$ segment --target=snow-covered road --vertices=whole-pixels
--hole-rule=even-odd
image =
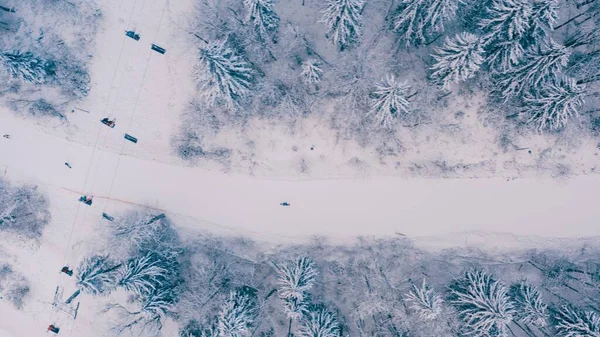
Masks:
[[[94,208],[111,211],[111,206],[103,197],[155,207],[194,219],[199,225],[223,226],[238,233],[253,233],[263,237],[322,235],[340,238],[361,235],[389,235],[400,233],[410,236],[442,235],[453,232],[480,231],[508,232],[513,234],[554,237],[575,237],[600,235],[600,209],[596,204],[596,194],[600,187],[600,177],[595,175],[574,177],[566,180],[540,179],[524,179],[507,181],[503,179],[473,179],[469,180],[380,178],[285,181],[262,179],[177,166],[125,156],[106,151],[97,149],[89,167],[93,148],[34,131],[24,122],[3,113],[0,122],[3,129],[11,130],[13,138],[0,141],[0,165],[12,176],[40,181],[51,186],[74,191],[72,202],[77,203],[78,193],[95,195]],[[123,137],[118,130],[100,126],[101,137],[107,132],[111,137]],[[81,190],[89,168],[90,173],[85,190]],[[290,207],[279,206],[283,200],[292,203]],[[70,169],[63,164],[68,160],[74,168]],[[127,142],[124,146],[139,146]]]

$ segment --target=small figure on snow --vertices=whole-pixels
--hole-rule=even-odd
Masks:
[[[115,126],[115,123],[116,119],[111,120],[107,117],[106,117],[101,120],[102,123],[112,128],[116,127]]]
[[[92,203],[92,196],[88,196],[84,195],[79,198],[79,201],[85,203],[87,205],[91,205]]]
[[[315,146],[313,144],[310,148],[311,151],[314,150]]]
[[[73,274],[73,270],[68,268],[68,266],[64,266],[63,268],[62,266],[61,272],[67,274],[68,276],[72,276]]]
[[[7,139],[10,139],[10,135],[8,134],[4,134],[3,137]]]
[[[279,204],[282,206],[290,206],[290,205],[287,201],[285,201]]]
[[[72,168],[70,164],[67,162],[65,162],[65,166],[66,166],[71,169]]]
[[[60,330],[59,328],[52,324],[48,326],[47,331],[50,331],[56,334],[58,334]]]

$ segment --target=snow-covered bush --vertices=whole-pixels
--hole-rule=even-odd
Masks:
[[[410,308],[418,314],[421,319],[428,320],[433,320],[439,317],[442,311],[442,305],[443,301],[442,297],[438,294],[428,285],[424,279],[421,286],[417,287],[414,283],[406,296],[407,300],[410,304]]]
[[[55,73],[55,66],[53,62],[45,60],[35,56],[30,52],[24,52],[18,51],[6,52],[0,52],[0,63],[5,71],[11,76],[26,81],[38,84],[44,83],[48,81],[48,77],[52,77]]]
[[[508,290],[504,284],[492,278],[492,276],[481,270],[472,270],[465,273],[464,278],[455,280],[449,287],[450,290],[449,301],[457,310],[461,318],[464,322],[467,333],[483,336],[508,336],[508,326],[513,320],[516,314],[513,303],[508,294]]]
[[[484,60],[483,57],[483,49],[479,38],[475,35],[468,33],[461,33],[452,38],[447,38],[441,47],[435,49],[435,54],[431,55],[437,62],[431,66],[432,72],[431,76],[432,80],[448,88],[450,84],[459,82],[471,78],[479,69]]]
[[[326,0],[326,7],[323,11],[323,17],[321,21],[327,26],[328,30],[327,36],[333,44],[337,46],[339,50],[344,50],[358,43],[362,35],[363,24],[362,11],[365,4],[364,0]]]
[[[0,177],[0,231],[4,231],[30,239],[39,239],[45,226],[49,223],[51,219],[48,200],[37,189],[37,187],[27,185],[14,187],[7,181]]]
[[[266,41],[269,34],[277,30],[279,21],[279,18],[273,9],[273,0],[243,0],[247,11],[246,22],[254,27],[260,39]]]
[[[543,84],[532,93],[526,93],[524,97],[524,112],[530,116],[528,122],[534,124],[536,128],[540,132],[546,130],[554,131],[559,130],[566,126],[571,118],[578,116],[578,111],[584,102],[585,91],[583,86],[577,84],[574,79],[565,78]]]
[[[323,71],[320,62],[314,59],[309,59],[302,62],[301,69],[301,75],[303,82],[307,85],[315,85],[321,82],[323,75]]]
[[[0,265],[0,300],[5,300],[10,302],[18,309],[22,309],[24,304],[25,297],[29,294],[30,289],[29,282],[23,275],[13,270],[13,267],[9,264],[5,263]]]
[[[392,127],[400,116],[410,114],[412,110],[409,100],[409,95],[410,86],[404,81],[399,81],[394,75],[388,74],[375,88],[371,95],[373,104],[368,114],[373,116],[376,124],[385,127]]]
[[[172,227],[170,222],[163,213],[156,214],[145,210],[136,210],[125,213],[110,224],[110,237],[108,243],[114,255],[121,259],[127,259],[152,253],[164,260],[171,260],[180,253],[181,245],[178,234]]]
[[[199,85],[200,92],[209,106],[213,106],[223,104],[230,108],[236,107],[241,99],[247,95],[252,85],[254,78],[254,71],[252,67],[241,53],[231,44],[229,39],[225,39],[210,43],[208,46],[201,48],[196,69],[196,78]]]
[[[89,66],[92,55],[91,49],[95,46],[94,41],[102,15],[95,0],[85,1],[81,0],[55,1],[32,0],[13,3],[15,11],[7,14],[3,10],[0,20],[3,29],[0,38],[0,73],[5,75],[6,81],[0,82],[0,88],[7,86],[14,88],[19,81],[19,88],[9,93],[4,92],[7,99],[16,99],[34,101],[42,99],[47,101],[64,102],[85,97],[89,92],[92,83],[89,74]],[[65,117],[58,114],[47,114],[51,116]],[[19,105],[12,105],[11,108],[19,108]],[[10,27],[6,29],[6,21]]]
[[[546,327],[548,318],[547,305],[544,303],[541,292],[534,286],[524,281],[512,285],[510,289],[510,296],[514,301],[516,312],[516,318],[523,323],[541,328]]]
[[[600,337],[600,315],[593,311],[582,311],[568,305],[566,305],[559,308],[554,316],[555,324],[555,328],[558,333],[558,337]]]
[[[323,307],[308,311],[300,322],[300,326],[298,330],[298,336],[303,337],[341,337],[339,325],[336,317],[333,313],[328,311]]]

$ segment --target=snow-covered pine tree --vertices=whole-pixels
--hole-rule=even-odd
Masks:
[[[521,96],[527,89],[535,91],[538,88],[542,87],[542,83],[554,81],[562,69],[567,64],[570,54],[568,48],[549,39],[547,46],[539,46],[535,51],[527,53],[525,60],[517,66],[503,74],[500,74],[497,82],[498,88],[497,92],[506,102],[512,98]]]
[[[491,6],[487,8],[486,14],[479,22],[479,26],[485,33],[482,37],[485,45],[498,41],[507,41],[520,40],[529,28],[532,11],[531,4],[526,0],[493,0]]]
[[[283,299],[295,299],[302,300],[315,283],[316,277],[318,274],[314,263],[309,257],[302,257],[294,261],[289,262],[277,267],[278,278],[277,283],[279,287],[279,296]]]
[[[414,283],[406,295],[410,308],[414,311],[424,320],[435,320],[441,313],[443,300],[440,295],[435,292],[426,282],[424,278],[421,286],[417,287]]]
[[[512,321],[515,314],[514,306],[507,293],[507,288],[499,281],[493,279],[492,276],[481,270],[466,271],[464,278],[456,280],[450,285],[450,302],[457,310],[464,323],[468,332],[483,336],[506,336],[507,332],[508,326]]]
[[[564,306],[558,309],[554,317],[556,321],[555,327],[559,337],[600,337],[600,315],[592,311],[585,311],[578,310],[570,306]]]
[[[323,11],[323,17],[321,21],[327,26],[328,30],[327,36],[340,51],[346,49],[357,43],[362,35],[363,20],[361,11],[365,3],[364,0],[327,0],[326,7]]]
[[[6,70],[12,77],[19,78],[25,81],[40,84],[47,82],[47,78],[54,74],[53,63],[42,59],[33,55],[33,53],[29,52],[13,51],[15,52],[0,52],[0,62]]]
[[[436,62],[431,68],[432,70],[431,79],[447,88],[450,84],[465,80],[472,77],[479,69],[484,60],[483,55],[484,51],[479,38],[476,35],[468,33],[461,33],[452,38],[447,38],[442,46],[435,49],[435,54],[432,55]]]
[[[130,260],[117,270],[117,286],[123,287],[125,290],[133,292],[139,295],[148,294],[162,286],[167,277],[168,271],[161,266],[162,261],[153,254],[149,253],[144,256],[137,257]]]
[[[337,318],[334,314],[328,311],[323,306],[306,314],[302,321],[300,323],[300,327],[297,334],[301,337],[341,337],[340,330]]]
[[[524,56],[525,52],[523,45],[520,40],[512,40],[510,41],[499,41],[494,43],[489,49],[486,60],[494,74],[502,74],[510,70],[521,62]]]
[[[141,323],[144,329],[150,326],[154,332],[159,331],[162,327],[162,319],[173,312],[173,307],[177,299],[177,295],[173,288],[159,288],[144,296],[143,296],[139,312],[134,312],[133,314],[139,317],[133,321],[134,325]]]
[[[255,304],[249,296],[243,294],[239,291],[231,291],[220,311],[217,318],[217,328],[219,337],[243,337],[250,336],[252,331],[251,329],[257,309]]]
[[[396,32],[400,34],[401,38],[405,43],[407,47],[414,45],[418,45],[425,42],[425,31],[424,17],[426,14],[426,5],[430,0],[402,0],[396,14],[393,19],[393,27]]]
[[[373,115],[375,123],[384,127],[392,127],[397,119],[402,114],[410,114],[411,110],[410,102],[408,100],[410,86],[404,81],[399,81],[394,75],[388,74],[375,88],[371,95],[373,103],[369,112],[368,115]]]
[[[524,37],[526,46],[529,47],[538,43],[547,38],[549,32],[553,30],[553,27],[558,18],[558,12],[559,7],[558,0],[534,0],[532,8],[532,13],[530,18],[529,27]]]
[[[300,318],[307,310],[307,298],[310,296],[308,292],[314,284],[318,273],[314,263],[309,257],[301,257],[294,261],[290,261],[280,266],[276,266],[278,277],[277,283],[279,287],[278,291],[279,297],[283,303],[286,315],[289,319],[289,328],[290,332],[292,321]]]
[[[273,11],[273,0],[244,0],[244,4],[248,12],[246,18],[246,22],[254,27],[259,37],[263,41],[267,41],[269,33],[276,31],[278,27],[279,19],[278,15]]]
[[[393,27],[401,36],[407,47],[413,45],[418,45],[426,42],[426,38],[436,33],[440,33],[444,32],[446,24],[455,18],[458,6],[464,2],[461,0],[402,0],[393,19]]]
[[[302,72],[301,70],[301,75],[303,82],[307,85],[315,85],[319,83],[322,79],[323,73],[320,62],[314,59],[310,59],[303,61],[301,66]]]
[[[214,106],[222,103],[231,108],[236,107],[240,99],[247,94],[254,78],[254,71],[251,65],[240,52],[228,44],[229,38],[211,43],[206,47],[201,49],[196,74],[197,80],[200,86],[201,94],[210,106]]]
[[[510,291],[510,296],[514,301],[516,312],[516,318],[520,321],[528,325],[532,325],[543,329],[547,324],[548,314],[547,309],[547,305],[544,303],[541,292],[534,286],[529,283],[522,281],[511,286]]]
[[[106,255],[94,255],[83,260],[78,269],[76,279],[77,279],[76,284],[78,288],[65,302],[69,303],[74,299],[82,292],[93,295],[105,295],[112,291],[116,285],[116,270],[121,267],[121,265],[112,260]]]
[[[445,25],[456,17],[458,6],[464,3],[462,0],[430,0],[427,5],[428,5],[423,22],[424,22],[424,28],[428,34],[439,33],[443,33],[445,29]]]
[[[523,96],[525,105],[524,111],[531,116],[528,121],[536,126],[537,130],[541,132],[545,130],[555,131],[565,127],[571,118],[578,115],[578,109],[583,105],[585,92],[584,86],[578,85],[574,79],[566,78],[561,79],[545,83],[533,93],[527,93]]]

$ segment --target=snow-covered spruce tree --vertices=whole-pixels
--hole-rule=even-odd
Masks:
[[[35,56],[30,52],[25,52],[16,51],[12,52],[0,52],[0,62],[5,69],[12,77],[19,78],[25,81],[40,84],[47,82],[48,77],[54,75],[54,67],[52,62],[47,61]]]
[[[131,259],[120,268],[117,271],[117,286],[123,287],[126,290],[134,293],[138,295],[148,294],[163,286],[168,276],[167,270],[161,266],[162,262],[154,253],[148,253],[144,256],[142,256]]]
[[[279,298],[282,300],[286,314],[289,319],[288,336],[291,329],[291,324],[294,319],[299,319],[307,310],[307,302],[308,292],[312,287],[318,274],[314,263],[309,257],[302,257],[294,261],[290,261],[280,266],[276,266],[278,277],[277,281]]]
[[[413,45],[418,45],[426,42],[426,39],[436,33],[440,33],[444,32],[446,24],[455,18],[458,6],[464,2],[460,0],[402,0],[393,19],[393,27],[395,31],[399,33],[407,47]]]
[[[561,129],[566,126],[571,118],[578,115],[578,109],[583,105],[585,92],[584,86],[578,85],[574,79],[566,78],[545,83],[533,93],[525,93],[523,100],[525,105],[524,110],[530,117],[527,122],[536,125],[537,130],[541,132],[545,130],[555,131]]]
[[[341,337],[338,321],[336,316],[325,308],[321,307],[307,313],[301,321],[300,324],[297,335],[301,337]]]
[[[510,296],[514,301],[516,312],[516,318],[520,321],[528,325],[532,325],[539,328],[543,328],[547,326],[547,321],[548,317],[547,306],[544,302],[540,291],[534,286],[524,281],[511,285],[510,292]]]
[[[247,23],[254,27],[259,37],[262,41],[266,41],[270,33],[276,31],[278,27],[279,18],[273,10],[273,0],[244,0],[244,4],[248,12],[246,18]]]
[[[432,72],[431,79],[447,88],[453,83],[465,80],[472,77],[479,69],[484,60],[483,55],[484,51],[479,38],[475,35],[468,33],[461,33],[452,38],[447,38],[442,46],[435,49],[435,54],[432,55],[436,62],[431,68]]]
[[[83,260],[78,269],[76,279],[77,279],[76,284],[78,288],[73,295],[71,295],[67,300],[68,304],[82,292],[93,295],[105,295],[114,289],[116,282],[116,270],[121,267],[121,265],[112,260],[106,255],[94,255]]]
[[[340,51],[348,48],[357,43],[362,35],[363,18],[361,12],[365,3],[364,0],[327,0],[326,7],[323,11],[323,17],[321,21],[327,26],[328,30],[327,36]]]
[[[578,310],[570,306],[564,306],[559,308],[553,318],[555,319],[555,328],[559,337],[600,337],[600,315],[592,311],[584,311]]]
[[[426,320],[435,320],[441,313],[443,300],[439,294],[438,294],[423,280],[422,284],[419,288],[414,283],[406,296],[410,308],[418,314],[421,319]]]
[[[301,66],[302,72],[301,70],[301,75],[303,82],[307,85],[316,85],[322,80],[323,72],[320,62],[314,59],[309,59],[304,61],[303,61]]]
[[[532,11],[531,4],[526,0],[493,0],[491,6],[487,8],[486,14],[479,22],[479,26],[485,33],[482,38],[485,45],[497,41],[509,41],[520,40],[529,28]]]
[[[521,96],[526,90],[533,91],[541,87],[543,83],[555,80],[562,69],[567,63],[571,52],[564,46],[550,40],[546,46],[542,47],[538,47],[535,51],[528,53],[524,61],[517,66],[506,72],[498,76],[497,83],[498,87],[496,91],[504,101],[508,101],[513,98]]]
[[[375,90],[371,93],[372,103],[371,108],[368,114],[374,116],[374,120],[376,124],[387,128],[392,127],[401,114],[410,114],[411,110],[410,102],[408,101],[410,86],[404,81],[400,81],[393,75],[389,74],[380,83],[376,85]]]
[[[248,296],[236,290],[230,292],[229,296],[222,307],[217,318],[217,326],[218,336],[227,337],[241,337],[250,336],[252,332],[251,328],[253,324],[257,308],[255,302]]]
[[[467,333],[482,336],[507,336],[508,325],[512,322],[515,313],[514,306],[507,293],[507,288],[500,282],[492,278],[492,276],[481,270],[474,270],[466,272],[464,277],[455,281],[449,286],[450,292],[449,298],[450,302],[457,310],[461,318],[464,322]]]
[[[209,106],[215,106],[220,104],[224,104],[231,108],[236,107],[240,99],[244,97],[248,92],[254,79],[254,71],[251,65],[240,52],[230,45],[228,38],[210,43],[208,46],[200,49],[199,61],[196,70],[196,75],[201,95],[204,97]]]

